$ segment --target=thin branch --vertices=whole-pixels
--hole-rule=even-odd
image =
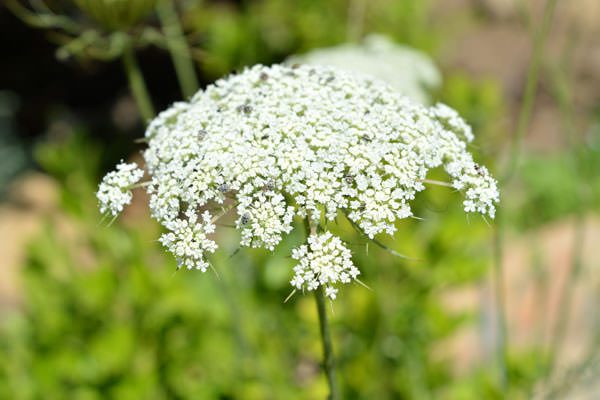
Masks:
[[[388,252],[394,256],[404,259],[412,261],[421,261],[423,260],[413,258],[400,253],[392,249],[378,240],[374,238],[370,238],[362,229],[359,225],[355,222],[345,213],[346,219],[347,219],[358,233],[359,233],[368,239],[368,240],[384,250]]]

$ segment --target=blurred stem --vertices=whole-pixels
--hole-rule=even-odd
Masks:
[[[75,21],[68,17],[54,14],[51,10],[45,7],[46,11],[41,11],[41,2],[32,3],[37,12],[32,12],[31,10],[24,6],[17,0],[5,0],[4,4],[14,15],[25,23],[33,27],[47,29],[61,29],[74,35],[79,35],[82,31],[82,27]]]
[[[505,392],[508,386],[507,363],[507,352],[506,352],[508,341],[507,335],[505,299],[503,261],[504,237],[503,213],[500,208],[497,212],[494,233],[493,255],[494,259],[493,268],[493,289],[495,298],[496,310],[497,341],[496,348],[496,356],[500,386]]]
[[[359,41],[363,33],[365,16],[367,4],[367,0],[349,0],[348,8],[347,25],[347,39],[350,41]]]
[[[508,181],[512,176],[518,165],[523,140],[525,133],[529,126],[539,79],[539,74],[543,57],[543,52],[553,17],[556,8],[557,0],[547,0],[545,4],[540,29],[535,33],[532,54],[532,60],[529,66],[524,94],[521,108],[519,114],[514,137],[511,144],[510,157],[507,169],[501,181]]]
[[[175,6],[174,0],[163,0],[158,2],[157,7],[157,13],[165,35],[167,44],[175,69],[183,97],[187,99],[193,96],[197,91],[199,86],[192,58],[180,22]]]
[[[326,299],[321,285],[315,291],[315,296],[319,318],[319,323],[322,343],[323,345],[323,364],[330,390],[329,400],[339,400],[340,396],[338,390],[336,379],[336,370],[333,349],[326,308]]]
[[[133,46],[129,43],[125,48],[122,55],[123,64],[126,72],[131,92],[135,100],[141,115],[145,123],[146,123],[153,118],[155,114],[142,73],[136,60]]]
[[[584,187],[580,184],[576,193],[580,204],[576,211],[573,229],[574,233],[571,260],[568,275],[559,295],[560,300],[556,323],[549,344],[549,359],[546,379],[550,378],[554,370],[556,358],[560,355],[560,352],[568,325],[575,285],[583,267],[583,244],[585,240],[585,220],[583,211],[587,203],[587,194]],[[567,136],[567,142],[570,152],[568,160],[570,167],[574,170],[574,175],[578,175],[579,161],[577,150],[578,141],[576,136],[575,113],[569,80],[567,76],[568,66],[566,63],[562,68],[558,66],[549,65],[549,69],[554,97],[558,104],[561,114],[565,131]]]
[[[238,356],[243,361],[236,363],[236,367],[243,372],[246,365],[246,360],[252,355],[250,350],[251,350],[244,334],[242,326],[244,326],[244,317],[237,302],[237,298],[230,288],[233,277],[227,277],[231,281],[226,283],[225,278],[218,277],[216,281],[223,296],[222,296],[228,307],[231,314],[232,332],[238,352]]]
[[[580,274],[582,267],[582,253],[585,234],[585,223],[583,214],[580,210],[575,216],[574,225],[574,235],[570,267],[567,278],[561,290],[559,308],[557,312],[557,319],[549,345],[550,351],[546,379],[550,378],[554,369],[556,358],[560,355],[560,351],[567,328],[569,320],[571,307],[575,284]]]
[[[543,52],[558,0],[547,0],[544,7],[543,15],[540,27],[534,35],[533,42],[532,60],[529,66],[523,98],[514,135],[511,144],[509,159],[506,169],[501,176],[500,185],[504,187],[511,179],[518,166],[523,139],[530,124],[543,56]],[[495,227],[493,248],[494,258],[493,273],[495,300],[497,311],[498,342],[496,347],[500,386],[505,393],[509,385],[507,370],[507,356],[506,351],[508,344],[506,320],[503,261],[503,256],[505,237],[505,223],[503,213],[499,210]]]

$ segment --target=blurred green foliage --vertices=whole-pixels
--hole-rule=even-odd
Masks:
[[[34,152],[37,162],[61,187],[61,214],[48,217],[43,233],[32,241],[23,270],[23,304],[0,323],[0,399],[313,399],[326,397],[327,385],[319,369],[321,356],[316,310],[311,296],[295,295],[288,303],[282,303],[291,290],[289,249],[303,240],[301,226],[272,253],[246,249],[236,252],[236,235],[222,226],[219,241],[223,246],[212,258],[216,273],[176,272],[174,260],[164,253],[157,242],[159,228],[139,205],[110,227],[100,223],[94,192],[100,176],[124,149],[118,142],[105,149],[82,132],[72,134],[39,145]],[[344,399],[526,399],[543,370],[544,356],[536,349],[509,353],[507,369],[509,388],[499,386],[494,361],[458,374],[454,369],[456,358],[449,340],[464,328],[477,329],[483,337],[491,330],[476,312],[454,312],[448,299],[453,292],[481,283],[489,265],[491,228],[482,220],[463,216],[460,195],[444,187],[433,187],[418,197],[414,214],[424,219],[402,221],[394,238],[381,238],[388,246],[417,260],[402,260],[356,235],[342,219],[335,228],[352,248],[364,281],[372,290],[357,285],[344,288],[334,307],[332,323]],[[291,54],[348,40],[348,1],[181,1],[183,21],[206,79],[212,79],[248,64],[278,62]],[[530,157],[524,163],[518,187],[510,190],[517,206],[506,211],[514,227],[529,228],[577,210],[584,198],[589,205],[600,204],[599,161],[600,129],[574,156]],[[506,112],[497,83],[490,81],[475,81],[459,73],[450,73],[438,98],[460,111],[479,134],[475,145],[488,164],[495,154],[492,149],[501,138],[498,122]],[[431,2],[418,0],[362,2],[367,6],[360,20],[362,33],[382,32],[401,42],[433,53],[441,39],[429,15]],[[582,185],[590,189],[585,194],[578,191]]]
[[[102,149],[81,133],[37,146],[36,155],[40,164],[61,184],[63,216],[49,217],[43,233],[32,242],[24,269],[24,305],[2,325],[0,336],[0,398],[23,399],[169,398],[244,399],[303,399],[324,398],[328,388],[319,370],[320,348],[316,310],[311,296],[296,295],[287,303],[282,303],[289,292],[291,259],[284,256],[303,239],[301,226],[279,246],[273,255],[257,250],[235,250],[236,237],[224,226],[221,230],[223,248],[211,259],[217,274],[175,270],[175,263],[156,242],[160,229],[145,216],[127,215],[110,227],[100,223],[93,191],[101,172]],[[452,371],[452,355],[439,350],[459,328],[474,324],[476,315],[455,312],[446,307],[443,295],[481,278],[486,269],[490,228],[481,220],[467,221],[460,207],[460,196],[445,188],[434,187],[418,199],[416,213],[425,220],[401,222],[396,238],[385,243],[419,261],[402,260],[356,236],[344,220],[336,228],[355,250],[357,262],[371,291],[358,285],[346,288],[334,305],[333,328],[345,399],[390,398],[503,398],[493,378],[493,367],[475,371],[457,381]],[[512,389],[516,395],[532,381],[526,380]],[[522,375],[523,363],[516,363],[511,373]]]
[[[194,44],[201,49],[200,65],[207,77],[214,79],[235,70],[258,62],[268,64],[281,61],[291,54],[304,52],[319,47],[331,46],[353,39],[349,36],[353,26],[360,26],[360,35],[372,32],[380,32],[408,45],[430,51],[436,46],[438,39],[434,25],[429,18],[430,0],[405,0],[401,1],[387,0],[368,1],[364,0],[334,0],[330,1],[302,0],[292,2],[285,0],[270,0],[236,2],[206,2],[184,1],[184,23],[197,39]],[[363,11],[352,17],[350,10],[353,6]]]
[[[569,152],[561,152],[550,155],[530,155],[523,163],[516,186],[513,190],[516,196],[515,201],[510,203],[511,225],[518,228],[531,228],[557,219],[566,215],[573,214],[587,210],[598,210],[600,203],[600,116],[592,127],[583,142],[578,144]]]
[[[480,151],[486,156],[494,156],[498,151],[500,143],[506,140],[506,129],[507,121],[502,122],[506,115],[506,108],[499,83],[491,79],[476,80],[458,71],[448,73],[444,79],[442,91],[437,95],[441,101],[450,105],[457,110],[462,117],[472,126],[474,132],[477,132],[478,141],[477,146],[483,146]],[[495,157],[490,157],[489,163]]]

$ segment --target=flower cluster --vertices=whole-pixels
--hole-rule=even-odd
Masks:
[[[370,75],[384,81],[401,93],[423,104],[429,103],[429,92],[441,86],[441,75],[434,63],[426,54],[407,46],[399,45],[386,36],[378,34],[368,34],[360,44],[347,43],[332,47],[313,50],[305,54],[293,56],[286,61],[291,65],[296,64],[325,65],[342,69]]]
[[[453,110],[443,105],[428,107],[418,104],[376,79],[327,67],[274,65],[270,67],[256,66],[216,82],[197,94],[188,102],[177,103],[154,119],[146,131],[148,146],[144,156],[151,180],[147,186],[152,214],[168,231],[160,240],[185,268],[207,269],[206,254],[215,251],[217,244],[209,238],[219,217],[210,210],[216,206],[237,208],[236,228],[241,232],[241,245],[273,249],[291,229],[295,215],[304,218],[315,227],[324,220],[331,221],[343,214],[370,238],[380,233],[394,234],[396,221],[412,215],[410,204],[417,192],[424,190],[428,171],[440,166],[445,168],[453,186],[464,194],[464,211],[494,215],[498,194],[496,183],[485,168],[475,164],[466,144],[473,138],[471,130]],[[350,253],[338,238],[326,233],[308,238],[308,243],[293,252],[299,262],[291,285],[310,290],[322,285],[331,299],[337,294],[333,284],[348,282],[359,274],[350,259]],[[121,166],[105,177],[98,195],[103,210],[119,211],[130,198],[117,196],[141,175]]]
[[[204,272],[208,269],[209,265],[204,256],[205,253],[213,253],[217,248],[217,244],[206,236],[215,232],[215,228],[211,214],[206,210],[201,216],[201,222],[197,213],[194,209],[189,209],[184,213],[185,217],[167,221],[166,220],[165,225],[170,232],[163,234],[159,240],[170,252],[176,256],[180,266],[184,266],[188,269],[197,269]]]
[[[295,275],[291,281],[292,286],[298,289],[311,291],[316,289],[320,286],[324,287],[326,296],[334,300],[339,290],[333,286],[337,283],[349,283],[357,277],[360,273],[358,269],[352,263],[350,250],[344,246],[340,238],[333,236],[330,232],[326,232],[318,235],[315,234],[308,237],[308,244],[300,246],[292,251],[292,258],[299,261],[294,268]]]
[[[115,171],[110,172],[105,176],[100,184],[97,194],[100,204],[100,213],[109,213],[115,216],[122,212],[125,205],[128,205],[132,199],[132,194],[131,190],[133,185],[140,181],[145,172],[139,168],[136,163],[125,163],[121,162],[117,166]]]

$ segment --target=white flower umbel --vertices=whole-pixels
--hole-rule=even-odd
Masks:
[[[114,216],[123,211],[124,206],[129,204],[132,199],[132,195],[131,190],[133,185],[140,181],[145,172],[139,168],[136,163],[121,163],[117,165],[116,170],[108,173],[103,179],[99,186],[97,197],[99,201],[100,213],[109,213]]]
[[[291,65],[296,64],[325,65],[351,71],[368,74],[387,83],[400,92],[421,103],[426,104],[430,102],[430,92],[438,88],[441,84],[441,75],[435,64],[427,54],[407,46],[396,43],[388,37],[378,34],[369,34],[359,43],[346,43],[332,47],[315,49],[307,53],[290,57],[286,62]]]
[[[496,183],[485,168],[475,164],[466,144],[473,139],[472,132],[455,111],[444,105],[428,107],[415,103],[386,84],[370,77],[344,72],[330,67],[274,65],[270,67],[256,66],[216,82],[194,96],[190,102],[177,103],[154,119],[146,131],[148,146],[144,156],[151,181],[147,183],[151,213],[168,231],[160,240],[185,268],[207,270],[206,254],[214,251],[218,245],[207,236],[213,233],[217,217],[206,212],[208,206],[236,207],[238,215],[235,227],[240,231],[242,246],[261,247],[272,250],[291,229],[294,216],[306,217],[314,227],[324,219],[332,223],[338,215],[344,214],[361,230],[371,238],[380,233],[394,234],[396,221],[412,215],[410,204],[417,192],[424,190],[428,170],[441,166],[446,169],[453,187],[465,194],[464,210],[494,216],[498,195]],[[327,232],[309,239],[308,244],[293,253],[299,262],[293,282],[294,287],[310,289],[322,285],[330,299],[337,295],[336,283],[349,282],[358,272],[352,265],[349,252],[337,238]],[[121,165],[104,179],[99,192],[102,209],[117,212],[130,200],[125,189],[142,175]]]
[[[339,283],[349,283],[357,278],[360,273],[351,260],[351,253],[349,249],[345,247],[340,238],[333,236],[329,231],[318,235],[316,234],[309,236],[307,245],[303,245],[296,249],[292,250],[292,258],[299,261],[294,268],[295,275],[291,281],[291,285],[297,289],[311,291],[316,290],[319,286],[324,287],[326,296],[333,300],[336,297],[338,290],[335,286]]]

